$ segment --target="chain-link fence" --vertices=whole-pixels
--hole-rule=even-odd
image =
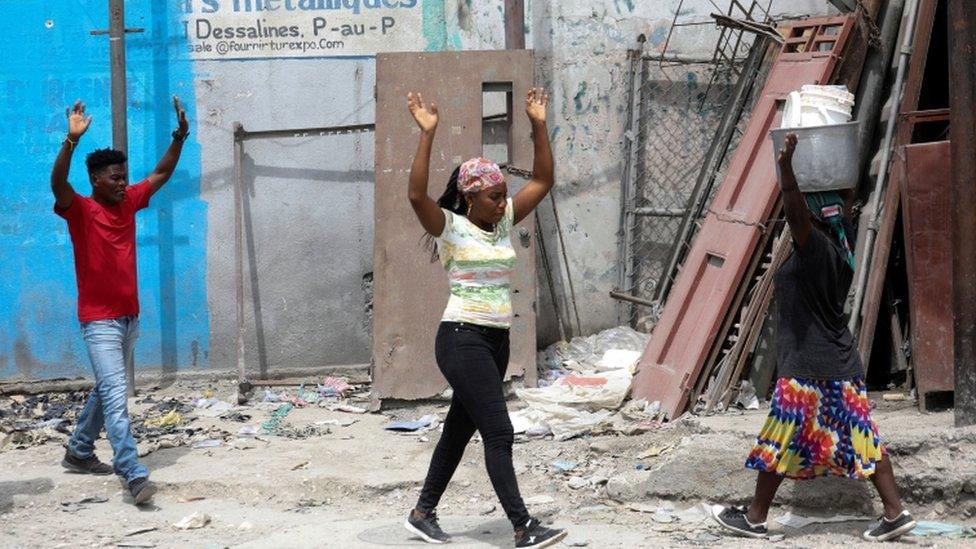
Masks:
[[[752,44],[744,44],[747,55],[726,63],[709,60],[695,60],[662,62],[660,58],[642,58],[632,72],[635,79],[632,152],[623,204],[620,290],[616,295],[624,300],[622,319],[639,328],[649,328],[656,320],[700,222],[705,214],[748,119],[748,114],[764,79],[761,69],[767,42],[758,37]]]

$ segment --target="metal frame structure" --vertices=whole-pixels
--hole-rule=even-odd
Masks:
[[[253,140],[277,138],[294,138],[330,136],[374,132],[375,124],[366,124],[305,128],[249,131],[244,128],[242,123],[234,122],[233,183],[234,187],[235,267],[237,349],[238,389],[238,401],[242,404],[247,401],[248,395],[253,388],[261,386],[284,386],[299,385],[297,382],[248,377],[245,360],[244,283],[244,240],[243,217],[244,210],[243,195],[242,170],[245,142]]]

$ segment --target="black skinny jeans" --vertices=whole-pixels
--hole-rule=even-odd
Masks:
[[[480,432],[483,440],[487,471],[496,494],[514,528],[522,527],[530,519],[518,489],[512,461],[514,434],[505,401],[502,384],[510,353],[508,330],[449,322],[442,322],[438,331],[435,344],[435,353],[438,367],[453,389],[452,402],[445,421],[442,435],[434,451],[417,506],[419,510],[427,512],[434,510],[461,460],[466,446],[476,430]]]

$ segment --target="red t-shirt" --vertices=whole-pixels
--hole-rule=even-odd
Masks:
[[[54,212],[67,221],[73,246],[78,294],[78,313],[80,322],[86,322],[138,315],[139,309],[136,264],[135,213],[148,206],[151,193],[151,186],[148,179],[126,188],[125,197],[118,205],[104,206],[92,198],[75,194],[69,207],[62,210],[55,205]]]

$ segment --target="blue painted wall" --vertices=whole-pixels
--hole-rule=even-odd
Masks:
[[[111,145],[110,79],[108,37],[90,35],[90,30],[108,28],[106,0],[51,1],[24,0],[2,6],[7,10],[0,19],[0,35],[5,36],[0,78],[0,132],[4,148],[0,161],[0,378],[38,378],[88,373],[87,358],[78,327],[72,251],[66,223],[52,212],[53,199],[49,185],[50,168],[66,129],[64,109],[76,99],[84,100],[95,119],[75,154],[69,179],[79,194],[91,193],[83,158],[90,150]],[[191,132],[176,174],[137,217],[138,264],[142,333],[137,349],[137,367],[207,367],[209,363],[209,323],[207,289],[207,203],[200,199],[200,148]],[[193,64],[186,58],[177,24],[176,2],[126,1],[126,26],[146,28],[144,33],[127,38],[130,178],[133,184],[150,171],[167,146],[176,123],[170,96],[180,94],[191,120],[196,122]]]

